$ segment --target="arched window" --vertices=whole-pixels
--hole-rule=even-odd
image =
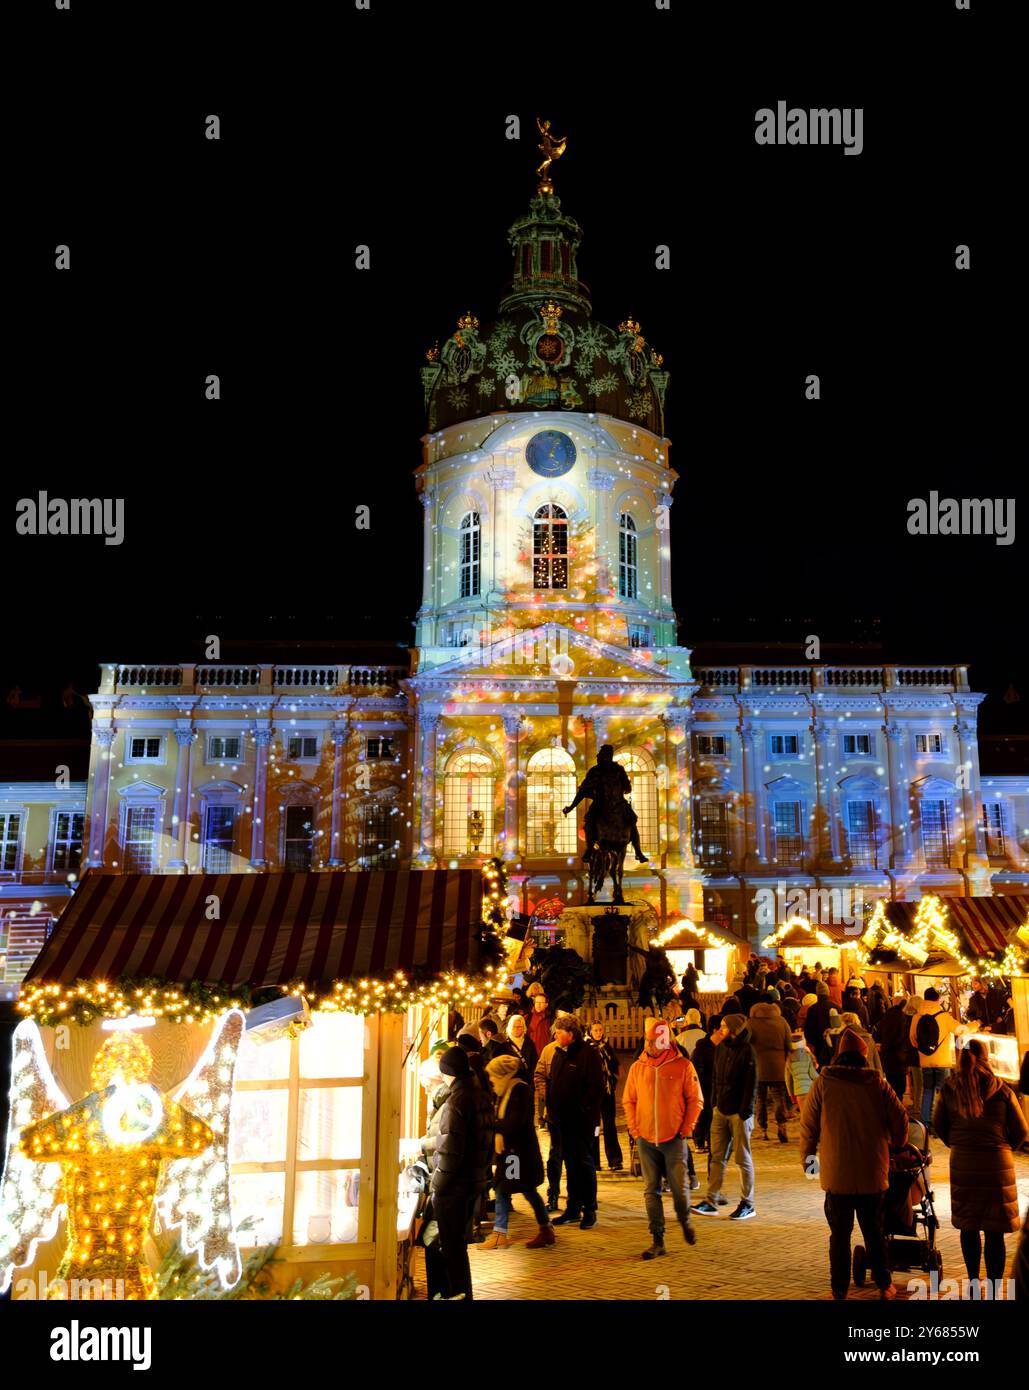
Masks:
[[[645,853],[650,857],[659,853],[658,800],[655,765],[649,753],[640,748],[627,748],[614,753],[615,761],[623,766],[629,776],[632,788],[629,798],[637,815],[640,840]]]
[[[493,850],[495,772],[493,762],[487,754],[477,751],[465,751],[453,754],[447,763],[444,781],[444,853],[450,855],[491,854]]]
[[[480,517],[478,512],[470,511],[463,516],[460,527],[460,598],[478,595],[480,591]]]
[[[638,538],[636,525],[632,515],[623,512],[619,518],[619,595],[624,598],[636,599],[638,594]]]
[[[576,852],[577,834],[575,816],[563,817],[562,810],[574,798],[576,787],[575,763],[570,754],[560,748],[547,748],[532,754],[527,765],[527,834],[528,854],[532,856],[572,855]]]
[[[534,515],[533,534],[533,580],[535,589],[568,589],[568,522],[566,512],[557,504],[545,504],[537,509]]]

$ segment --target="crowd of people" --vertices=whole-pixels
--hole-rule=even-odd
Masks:
[[[731,1203],[726,1193],[730,1163],[739,1171],[739,1200],[727,1219],[741,1223],[758,1215],[752,1137],[788,1145],[787,1120],[800,1119],[799,1155],[807,1176],[819,1178],[829,1235],[829,1283],[835,1299],[848,1296],[854,1223],[860,1228],[870,1273],[884,1300],[896,1297],[883,1218],[892,1157],[912,1142],[924,1152],[931,1131],[950,1151],[952,1213],[969,1279],[1001,1279],[1006,1265],[1005,1235],[1020,1227],[1013,1153],[1029,1146],[1029,1128],[1013,1088],[996,1076],[981,1042],[954,1045],[963,1031],[1001,1031],[1009,1005],[999,990],[976,982],[964,1020],[949,1012],[932,987],[920,997],[888,996],[881,985],[819,967],[795,972],[783,962],[752,958],[735,990],[710,1017],[704,1014],[692,966],[672,1004],[651,1016],[625,1076],[622,1103],[633,1158],[643,1179],[644,1208],[652,1242],[641,1257],[651,1261],[666,1254],[665,1192],[687,1245],[696,1244],[698,1218],[718,1218]],[[615,1115],[621,1061],[599,1021],[585,1027],[575,1015],[552,1010],[538,983],[517,996],[505,1019],[492,1016],[456,1028],[449,1044],[439,1043],[422,1070],[430,1109],[424,1148],[430,1198],[422,1231],[430,1298],[473,1297],[468,1244],[499,1251],[510,1245],[509,1223],[515,1194],[527,1201],[538,1227],[527,1248],[542,1250],[558,1241],[557,1228],[597,1226],[597,1178],[602,1152],[610,1171],[626,1167]],[[699,1198],[694,1153],[707,1154],[707,1189]],[[1015,1276],[1027,1296],[1026,1243],[1023,1239]],[[1020,1090],[1029,1093],[1029,1054],[1023,1062]],[[549,1134],[546,1164],[538,1134]]]

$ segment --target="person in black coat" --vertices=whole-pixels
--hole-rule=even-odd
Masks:
[[[905,1011],[906,1001],[903,995],[898,995],[895,1001],[886,1011],[875,1027],[873,1037],[880,1046],[880,1058],[886,1080],[903,1102],[911,1066],[919,1064],[918,1054],[910,1042],[911,1015]]]
[[[820,1067],[827,1065],[831,1059],[831,1050],[825,1039],[825,1032],[831,1026],[830,1013],[833,1007],[826,984],[820,982],[816,985],[817,1003],[809,1007],[804,1026],[804,1034],[809,1050]]]
[[[861,995],[860,988],[848,984],[843,995],[843,1007],[840,1012],[851,1012],[857,1015],[863,1028],[869,1032],[869,1015],[867,1007]]]
[[[469,1205],[478,1199],[480,1174],[488,1166],[491,1132],[483,1132],[478,1087],[464,1049],[453,1047],[441,1055],[440,1074],[453,1079],[439,1112],[435,1140],[427,1154],[430,1177],[431,1212],[426,1217],[438,1224],[438,1241],[426,1246],[426,1268],[430,1297],[439,1292],[444,1298],[473,1297],[466,1229]]]
[[[694,1146],[699,1153],[707,1149],[713,1111],[713,1093],[712,1082],[716,1047],[712,1040],[713,1034],[721,1027],[721,1018],[712,1015],[707,1024],[707,1035],[696,1043],[691,1056],[691,1060],[696,1071],[704,1099],[704,1107],[696,1124],[692,1138]]]
[[[479,1028],[480,1041],[482,1042],[482,1058],[484,1068],[488,1067],[489,1062],[499,1055],[513,1055],[514,1051],[506,1037],[500,1033],[499,1027],[493,1018],[487,1016],[480,1021]]]
[[[508,1230],[512,1195],[517,1192],[527,1197],[539,1227],[538,1235],[527,1243],[529,1248],[541,1248],[555,1243],[555,1236],[546,1205],[537,1190],[544,1180],[544,1169],[534,1121],[534,1090],[522,1077],[518,1058],[503,1054],[487,1065],[487,1072],[494,1090],[497,1108],[494,1185],[497,1194],[493,1234],[484,1243],[483,1249],[505,1248],[509,1243]]]
[[[616,1119],[616,1097],[619,1069],[619,1060],[617,1054],[606,1039],[604,1024],[598,1021],[590,1025],[590,1036],[586,1042],[599,1053],[604,1072],[605,1086],[601,1102],[601,1117],[606,1161],[611,1171],[621,1171],[623,1167],[623,1156],[618,1137]],[[600,1169],[600,1136],[595,1134],[592,1145],[592,1151],[595,1168]]]
[[[601,1123],[601,1106],[604,1090],[604,1075],[599,1054],[584,1041],[580,1020],[571,1015],[561,1015],[555,1023],[555,1039],[558,1045],[550,1064],[546,1098],[548,1122],[557,1124],[568,1176],[568,1197],[565,1211],[555,1219],[555,1225],[578,1220],[583,1230],[596,1226],[596,1172],[592,1155],[592,1140]]]

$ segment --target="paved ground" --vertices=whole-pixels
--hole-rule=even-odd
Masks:
[[[559,1226],[557,1245],[542,1251],[525,1250],[523,1243],[537,1232],[525,1199],[516,1197],[509,1233],[516,1244],[505,1250],[488,1251],[479,1246],[469,1247],[476,1298],[533,1300],[754,1299],[827,1300],[831,1297],[828,1285],[828,1230],[822,1213],[822,1189],[804,1175],[799,1155],[799,1122],[788,1122],[789,1144],[770,1142],[754,1139],[757,1217],[741,1224],[727,1220],[739,1197],[738,1171],[731,1164],[725,1193],[732,1201],[719,1218],[697,1218],[698,1242],[688,1249],[675,1219],[670,1197],[665,1197],[668,1257],[644,1263],[639,1254],[651,1243],[643,1209],[642,1180],[604,1170],[600,1173],[598,1226],[588,1231]],[[964,1278],[957,1233],[951,1225],[947,1149],[933,1140],[933,1177],[944,1278]],[[1029,1157],[1016,1157],[1022,1211],[1029,1199]],[[905,1280],[926,1277],[918,1270],[896,1276],[899,1291],[906,1297]],[[866,1284],[864,1290],[851,1289],[854,1298],[877,1299],[877,1290]],[[697,1155],[697,1169],[704,1193],[707,1156]],[[424,1297],[424,1271],[419,1262],[416,1274],[419,1296]],[[628,1142],[619,1110],[623,1151],[628,1164]],[[1018,1237],[1008,1237],[1009,1255]]]

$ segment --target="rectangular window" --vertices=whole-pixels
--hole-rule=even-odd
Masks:
[[[381,802],[368,808],[364,814],[361,832],[361,863],[369,869],[381,869],[395,866],[397,849],[395,845],[397,817],[392,806],[387,802]]]
[[[373,737],[366,740],[366,759],[371,760],[391,760],[394,756],[393,737]]]
[[[0,870],[7,872],[13,872],[17,868],[21,823],[21,813],[0,813]]]
[[[943,735],[934,733],[915,735],[916,751],[920,753],[933,754],[943,754],[945,750]]]
[[[204,866],[206,871],[212,873],[226,873],[231,872],[234,842],[236,807],[213,805],[207,808],[205,833]]]
[[[999,802],[995,802],[982,805],[982,819],[987,852],[991,856],[1006,856],[1006,846],[1004,810],[1003,804]]]
[[[943,799],[923,800],[921,807],[921,823],[922,843],[927,867],[948,868],[950,863],[950,809],[948,801]]]
[[[773,808],[776,851],[777,863],[797,868],[802,863],[804,851],[804,838],[802,820],[802,804],[798,802],[775,802]]]
[[[726,863],[729,857],[729,834],[727,806],[724,802],[710,799],[701,799],[699,806],[698,826],[699,834],[699,850],[702,863]]]
[[[869,800],[847,802],[847,827],[849,854],[853,867],[877,867],[878,834],[875,803]]]
[[[159,761],[161,756],[161,747],[162,741],[160,737],[152,737],[132,736],[129,740],[129,759],[134,762]]]
[[[769,739],[769,754],[774,757],[789,758],[797,757],[799,753],[799,736],[794,734],[770,734]]]
[[[726,737],[722,735],[697,735],[697,752],[700,757],[721,757],[726,756]]]
[[[55,872],[77,873],[80,865],[84,827],[84,813],[66,812],[58,812],[55,817],[52,867]]]
[[[285,838],[285,870],[293,872],[306,872],[311,870],[314,839],[314,809],[311,805],[297,806],[290,805],[286,809]]]
[[[636,623],[631,623],[628,628],[629,634],[629,644],[631,648],[649,648],[651,644],[651,632],[648,625]]]
[[[240,756],[240,737],[236,735],[226,736],[219,735],[210,737],[208,743],[208,761],[238,761]]]
[[[298,736],[290,735],[287,742],[287,755],[290,760],[305,760],[318,758],[318,738],[310,736]]]
[[[154,873],[157,809],[152,806],[131,806],[126,810],[124,855],[126,873]]]
[[[845,756],[870,756],[873,752],[871,734],[843,734],[843,751]]]

